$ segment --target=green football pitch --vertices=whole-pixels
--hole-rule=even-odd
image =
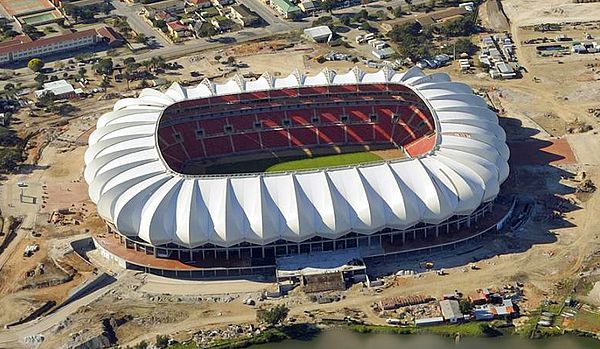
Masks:
[[[223,174],[246,173],[269,172],[279,172],[315,169],[358,164],[381,160],[382,158],[374,153],[367,151],[358,152],[339,154],[325,155],[310,157],[306,155],[286,156],[282,157],[274,156],[267,158],[233,162],[229,163],[210,165],[204,168],[205,174]]]
[[[360,152],[356,153],[352,153],[331,155],[302,159],[281,162],[267,168],[265,172],[275,172],[314,169],[349,165],[353,165],[381,160],[381,157],[378,156],[371,152]]]

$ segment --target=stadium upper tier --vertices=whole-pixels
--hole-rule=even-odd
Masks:
[[[497,196],[500,184],[507,178],[509,151],[495,113],[464,84],[451,82],[447,74],[424,75],[417,67],[400,74],[387,69],[367,74],[356,68],[342,75],[327,69],[314,77],[296,73],[284,78],[274,78],[267,74],[252,82],[238,77],[224,84],[215,84],[206,80],[196,87],[186,88],[174,83],[165,93],[150,89],[143,90],[138,98],[123,99],[99,119],[85,155],[85,175],[91,199],[97,204],[99,214],[124,235],[139,238],[156,246],[171,243],[191,248],[209,244],[226,247],[245,242],[262,245],[281,240],[300,242],[315,236],[338,238],[348,233],[373,234],[385,228],[405,229],[419,223],[438,224],[455,215],[467,215]],[[204,176],[179,174],[180,165],[190,160],[287,147],[306,147],[333,144],[368,144],[389,141],[407,147],[410,158],[344,167],[285,173]]]

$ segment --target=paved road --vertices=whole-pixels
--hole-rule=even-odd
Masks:
[[[142,33],[149,38],[153,38],[164,47],[172,46],[174,44],[168,40],[164,37],[156,32],[152,26],[145,21],[138,13],[143,7],[138,5],[133,6],[129,6],[123,2],[117,0],[113,0],[112,3],[115,8],[112,13],[126,17],[128,22],[132,29],[138,33]]]

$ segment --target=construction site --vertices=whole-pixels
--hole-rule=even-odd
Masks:
[[[321,324],[355,319],[361,323],[388,325],[411,323],[434,324],[457,310],[454,303],[466,298],[480,307],[479,317],[514,318],[513,304],[502,303],[504,297],[516,297],[519,316],[529,317],[543,304],[574,299],[581,305],[560,310],[566,315],[548,323],[568,329],[600,334],[600,216],[600,196],[595,188],[600,182],[600,54],[574,54],[559,50],[540,55],[540,46],[562,44],[565,36],[577,41],[600,40],[600,3],[575,3],[569,0],[534,1],[530,0],[486,1],[479,9],[482,25],[490,35],[510,33],[522,75],[520,79],[495,80],[484,67],[463,71],[458,61],[428,72],[445,72],[455,81],[467,83],[497,113],[510,149],[510,175],[501,189],[508,208],[514,202],[512,219],[498,233],[459,247],[409,256],[356,261],[347,269],[336,269],[330,274],[295,271],[295,261],[288,261],[289,274],[278,274],[275,279],[256,277],[194,281],[180,280],[128,270],[95,249],[90,235],[105,235],[107,228],[88,195],[88,186],[83,177],[86,144],[99,116],[110,110],[119,98],[135,96],[141,91],[124,82],[114,82],[109,93],[71,102],[79,111],[67,117],[56,115],[33,116],[24,109],[13,117],[20,138],[26,139],[25,158],[17,173],[4,175],[0,182],[0,309],[0,348],[96,348],[133,345],[143,340],[152,342],[157,335],[166,335],[179,342],[192,341],[201,347],[216,340],[257,333],[257,310],[281,304],[289,308],[292,321]],[[173,59],[184,67],[160,77],[187,86],[199,84],[206,77],[222,83],[237,74],[251,79],[258,72],[270,72],[276,78],[296,69],[313,76],[327,67],[343,72],[357,65],[367,73],[378,70],[359,62],[318,60],[333,49],[291,34],[287,37],[237,44]],[[353,52],[352,48],[335,48],[341,52]],[[226,57],[235,57],[235,64],[225,62]],[[14,78],[27,81],[26,74]]]

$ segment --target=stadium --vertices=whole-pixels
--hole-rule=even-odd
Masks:
[[[495,200],[509,172],[506,136],[494,112],[467,85],[451,81],[446,73],[426,75],[416,68],[400,73],[387,68],[371,74],[355,68],[342,75],[327,69],[312,77],[296,72],[278,79],[267,73],[252,81],[238,76],[221,85],[205,80],[196,87],[185,88],[176,83],[164,92],[145,88],[138,97],[119,100],[112,111],[100,116],[85,155],[85,175],[91,199],[107,225],[107,231],[92,237],[103,255],[128,268],[174,277],[194,278],[274,273],[278,258],[336,251],[360,250],[365,255],[386,255],[454,244],[493,230],[505,212],[497,212]]]

